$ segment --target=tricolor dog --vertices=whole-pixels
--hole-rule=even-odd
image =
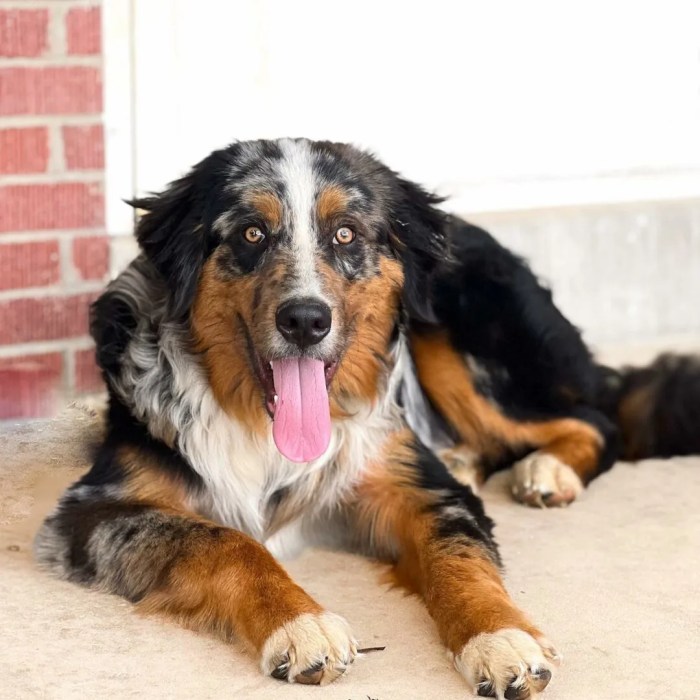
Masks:
[[[549,683],[559,655],[543,633],[513,602],[504,588],[492,526],[475,489],[494,469],[513,465],[513,496],[528,505],[551,506],[572,502],[591,478],[612,464],[622,445],[634,445],[639,455],[697,449],[699,431],[680,432],[666,446],[656,396],[671,391],[668,405],[680,406],[700,384],[700,372],[692,360],[669,359],[646,374],[620,373],[596,366],[575,328],[565,320],[524,262],[504,249],[485,232],[443,212],[436,197],[396,174],[372,156],[345,144],[285,139],[235,143],[208,156],[162,193],[133,203],[145,212],[135,230],[142,253],[106,290],[93,307],[92,331],[110,399],[106,437],[89,472],[69,489],[36,537],[37,560],[62,577],[126,597],[144,611],[162,612],[193,627],[234,634],[249,644],[263,673],[291,682],[326,684],[346,672],[359,649],[349,624],[299,587],[277,561],[308,544],[332,545],[389,563],[397,582],[422,598],[458,671],[478,695],[512,699],[533,697]],[[688,379],[674,389],[667,383],[680,372]]]

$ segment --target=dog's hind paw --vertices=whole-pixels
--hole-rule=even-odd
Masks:
[[[574,501],[584,488],[581,480],[572,468],[554,456],[545,452],[536,451],[514,464],[512,472],[512,494],[517,501],[531,506],[542,507],[564,506]]]

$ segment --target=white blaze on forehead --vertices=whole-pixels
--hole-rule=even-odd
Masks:
[[[317,181],[313,166],[313,158],[308,142],[302,141],[282,140],[279,144],[283,154],[279,167],[279,173],[285,185],[287,228],[291,237],[292,251],[294,256],[296,281],[294,296],[310,296],[322,298],[323,294],[316,264],[318,256],[317,233],[315,229],[313,214],[317,189]]]

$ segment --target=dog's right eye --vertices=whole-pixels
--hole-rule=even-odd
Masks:
[[[265,239],[265,235],[260,228],[256,227],[249,227],[245,230],[243,235],[246,241],[254,245],[262,243]]]

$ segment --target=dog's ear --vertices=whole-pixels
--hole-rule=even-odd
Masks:
[[[170,311],[174,317],[179,318],[186,314],[194,300],[198,281],[207,251],[203,230],[201,205],[197,195],[197,170],[195,169],[183,177],[173,182],[161,193],[129,201],[130,206],[144,211],[136,227],[136,236],[141,248],[168,285],[171,303]]]
[[[410,318],[426,322],[434,322],[435,318],[430,299],[431,276],[437,265],[447,257],[446,223],[447,217],[437,206],[444,199],[426,191],[420,186],[402,178],[396,177],[397,194],[392,214],[391,231],[390,235],[393,247],[403,264],[405,281],[404,280],[403,303]]]

